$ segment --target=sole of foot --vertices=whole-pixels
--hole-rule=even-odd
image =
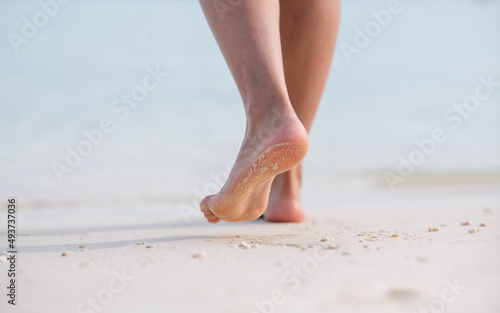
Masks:
[[[251,143],[253,136],[248,136],[244,141],[238,157],[227,181],[219,193],[205,197],[200,204],[201,210],[209,222],[216,223],[221,220],[233,222],[254,220],[263,214],[266,209],[272,182],[275,176],[289,170],[302,161],[308,151],[308,138],[304,127],[295,116],[281,125],[273,134],[264,140],[260,140],[257,144]],[[247,153],[241,151],[252,151]]]

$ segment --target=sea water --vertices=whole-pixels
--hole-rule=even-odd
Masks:
[[[59,6],[44,22],[41,4],[35,1],[12,2],[0,4],[0,120],[0,194],[22,198],[28,207],[113,203],[164,203],[193,205],[200,196],[218,190],[236,156],[245,128],[244,110],[235,85],[197,1],[170,1],[71,2]],[[390,1],[344,1],[340,30],[333,64],[318,114],[310,135],[310,150],[305,162],[303,199],[309,204],[319,200],[323,207],[333,200],[378,199],[408,195],[407,187],[449,186],[448,196],[459,194],[496,194],[500,169],[500,86],[478,105],[458,126],[444,117],[457,104],[462,104],[489,75],[500,82],[500,2],[486,0],[400,1],[401,10],[377,29],[375,16],[387,8]],[[168,74],[124,115],[122,99],[142,83],[149,70],[157,68]],[[75,167],[67,165],[68,151],[77,149],[87,139],[85,133],[98,129],[103,119],[112,123],[112,131],[105,133]],[[446,137],[409,170],[406,177],[400,175],[401,163],[419,155],[417,142],[427,142],[435,129],[443,130]],[[12,43],[13,34],[21,36],[27,22],[34,23],[33,18],[39,18],[36,34],[20,43]],[[356,38],[371,28],[368,42],[361,47],[355,46]],[[386,173],[397,175],[402,179],[392,186]],[[354,54],[346,52],[352,46],[359,50]]]

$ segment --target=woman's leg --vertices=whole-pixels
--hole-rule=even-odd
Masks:
[[[338,29],[340,13],[340,0],[316,0],[312,1],[294,0],[281,0],[280,5],[281,17],[280,22],[281,42],[286,83],[290,100],[296,113],[306,129],[309,133],[321,97],[330,67]],[[297,222],[303,220],[305,215],[300,202],[300,190],[302,174],[301,163],[292,169],[277,176],[273,181],[268,206],[264,215],[267,221],[286,222]]]
[[[275,176],[290,169],[300,163],[306,154],[308,147],[307,133],[291,105],[286,86],[281,49],[279,22],[280,7],[278,0],[259,0],[243,1],[231,10],[224,12],[223,20],[212,0],[201,0],[203,10],[239,89],[245,109],[247,120],[246,133],[236,161],[227,181],[219,193],[205,198],[200,205],[202,211],[209,222],[216,223],[221,219],[228,221],[243,221],[258,218],[266,208],[272,182]]]

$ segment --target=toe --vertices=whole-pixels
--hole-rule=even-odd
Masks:
[[[204,215],[208,222],[212,223],[216,223],[220,221],[220,219],[214,215],[214,214],[210,212],[211,213],[204,213]]]
[[[209,208],[209,202],[210,196],[207,196],[201,201],[200,206],[201,211],[206,215],[206,214],[213,215],[212,211]]]
[[[200,202],[200,208],[203,213],[208,212],[209,212],[208,205],[208,199],[210,198],[206,197]]]
[[[213,223],[214,224],[219,222],[220,220],[218,217],[214,216],[211,218],[207,218],[207,220],[209,223]]]
[[[208,196],[204,198],[200,204],[200,208],[208,222],[212,223],[216,223],[220,221],[220,219],[216,216],[213,213],[209,208],[208,202],[210,196]]]

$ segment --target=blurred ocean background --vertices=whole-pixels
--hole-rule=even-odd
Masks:
[[[41,209],[54,207],[109,206],[161,206],[174,213],[181,203],[194,208],[198,192],[213,191],[213,174],[224,170],[237,154],[245,129],[245,118],[238,92],[197,1],[191,0],[164,1],[104,1],[69,2],[26,44],[21,44],[17,54],[9,43],[8,33],[22,34],[23,18],[30,20],[41,8],[37,1],[4,1],[0,3],[0,145],[0,196],[17,196],[22,207]],[[484,0],[401,1],[403,10],[349,63],[340,49],[341,43],[353,44],[356,28],[362,28],[373,19],[369,12],[386,9],[388,1],[343,1],[341,25],[333,66],[310,139],[310,150],[305,162],[303,197],[307,209],[333,209],[353,203],[386,203],[391,200],[456,198],[466,200],[480,197],[500,200],[500,87],[455,131],[443,119],[443,113],[473,94],[481,76],[500,81],[500,1]],[[386,171],[397,172],[400,155],[406,158],[416,147],[414,140],[429,138],[433,129],[439,127],[446,131],[449,140],[437,146],[435,152],[392,192],[383,176]],[[74,148],[84,138],[82,131],[96,128],[103,117],[113,120],[115,127],[82,163],[59,182],[52,169],[52,162],[64,162],[68,145]],[[123,121],[111,109],[112,101],[142,82],[147,67],[158,65],[170,75]]]

